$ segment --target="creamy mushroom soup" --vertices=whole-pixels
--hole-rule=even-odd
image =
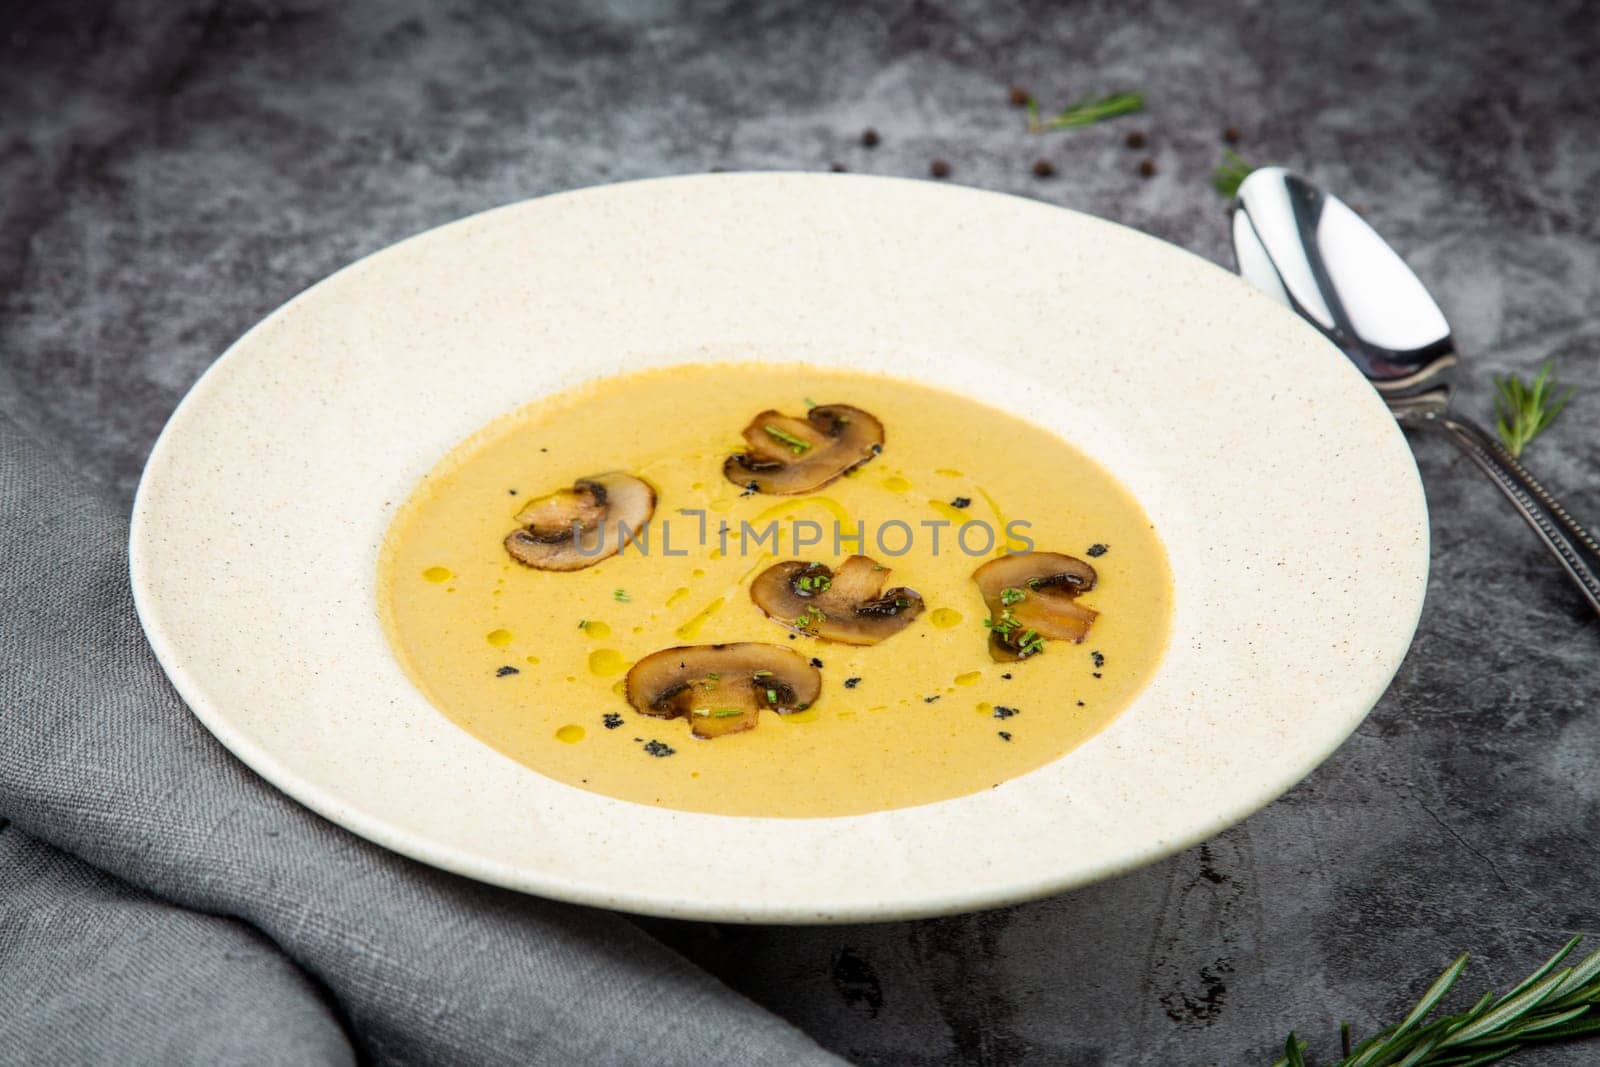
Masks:
[[[947,799],[985,789],[1057,759],[1102,728],[1133,699],[1154,670],[1167,637],[1173,592],[1164,548],[1139,504],[1106,471],[1054,434],[988,405],[908,381],[800,366],[684,365],[592,383],[509,414],[460,445],[430,472],[394,519],[379,561],[380,612],[400,663],[440,712],[479,739],[534,771],[585,790],[646,804],[730,815],[802,817],[856,814]]]

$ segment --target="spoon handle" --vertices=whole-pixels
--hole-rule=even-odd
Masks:
[[[1426,420],[1444,431],[1498,486],[1556,556],[1595,612],[1600,615],[1600,543],[1497,441],[1474,422],[1445,411]]]

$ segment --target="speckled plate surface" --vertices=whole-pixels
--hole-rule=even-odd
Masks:
[[[1164,856],[1243,818],[1301,779],[1356,727],[1388,684],[1413,636],[1429,561],[1425,504],[1412,457],[1393,420],[1355,369],[1307,326],[1218,267],[1127,228],[1031,201],[930,183],[846,175],[701,175],[596,188],[517,204],[439,228],[366,258],[293,299],[233,345],[181,403],[152,453],[135,503],[130,550],[136,605],[159,659],[198,718],[246,763],[301,802],[367,838],[428,863],[531,893],[631,911],[729,921],[804,922],[890,919],[994,906],[1074,887]],[[376,613],[376,557],[387,523],[421,476],[458,441],[502,413],[577,382],[640,367],[721,358],[861,366],[966,392],[1051,427],[1106,465],[1139,497],[1168,545],[1176,588],[1172,641],[1150,686],[1111,727],[1053,764],[982,793],[927,806],[836,819],[733,819],[634,805],[567,787],[512,762],[453,726],[411,685],[391,654]]]

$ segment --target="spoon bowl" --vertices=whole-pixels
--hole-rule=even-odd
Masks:
[[[1399,254],[1356,212],[1341,200],[1281,166],[1255,169],[1241,184],[1231,224],[1238,271],[1252,285],[1290,307],[1342,350],[1374,386],[1403,425],[1443,431],[1488,474],[1543,540],[1596,613],[1600,615],[1600,546],[1498,441],[1474,422],[1451,411],[1449,403],[1458,356],[1449,325],[1437,302]]]

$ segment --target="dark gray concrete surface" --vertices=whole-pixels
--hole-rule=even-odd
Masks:
[[[956,181],[1092,211],[1227,262],[1223,202],[1208,186],[1224,126],[1237,125],[1246,157],[1299,167],[1347,196],[1410,258],[1442,301],[1470,364],[1462,407],[1486,414],[1492,374],[1554,359],[1579,398],[1526,458],[1581,516],[1600,521],[1600,9],[1591,4],[872,3],[341,4],[188,1],[113,4],[13,3],[0,8],[0,400],[125,500],[167,414],[202,370],[236,336],[284,299],[356,256],[469,212],[526,197],[608,181],[711,169],[827,169],[919,176],[940,156]],[[1395,1015],[1460,948],[1477,951],[1469,992],[1517,978],[1573,932],[1600,932],[1600,628],[1491,486],[1442,441],[1416,441],[1433,515],[1433,574],[1418,639],[1394,686],[1358,734],[1289,796],[1209,844],[1110,883],[1013,909],[935,921],[812,930],[649,922],[651,930],[841,1053],[862,1063],[1266,1064],[1294,1026],[1327,1055],[1342,1017],[1360,1033]],[[1053,102],[1124,86],[1148,93],[1148,114],[1100,127],[1030,138],[1004,96],[1014,82]],[[1519,1063],[1600,1063],[1598,1044],[1530,1055]],[[1028,167],[1043,155],[1059,173],[1042,181]],[[1147,133],[1146,152],[1123,147],[1130,129]],[[858,144],[867,125],[883,136],[876,150]]]

